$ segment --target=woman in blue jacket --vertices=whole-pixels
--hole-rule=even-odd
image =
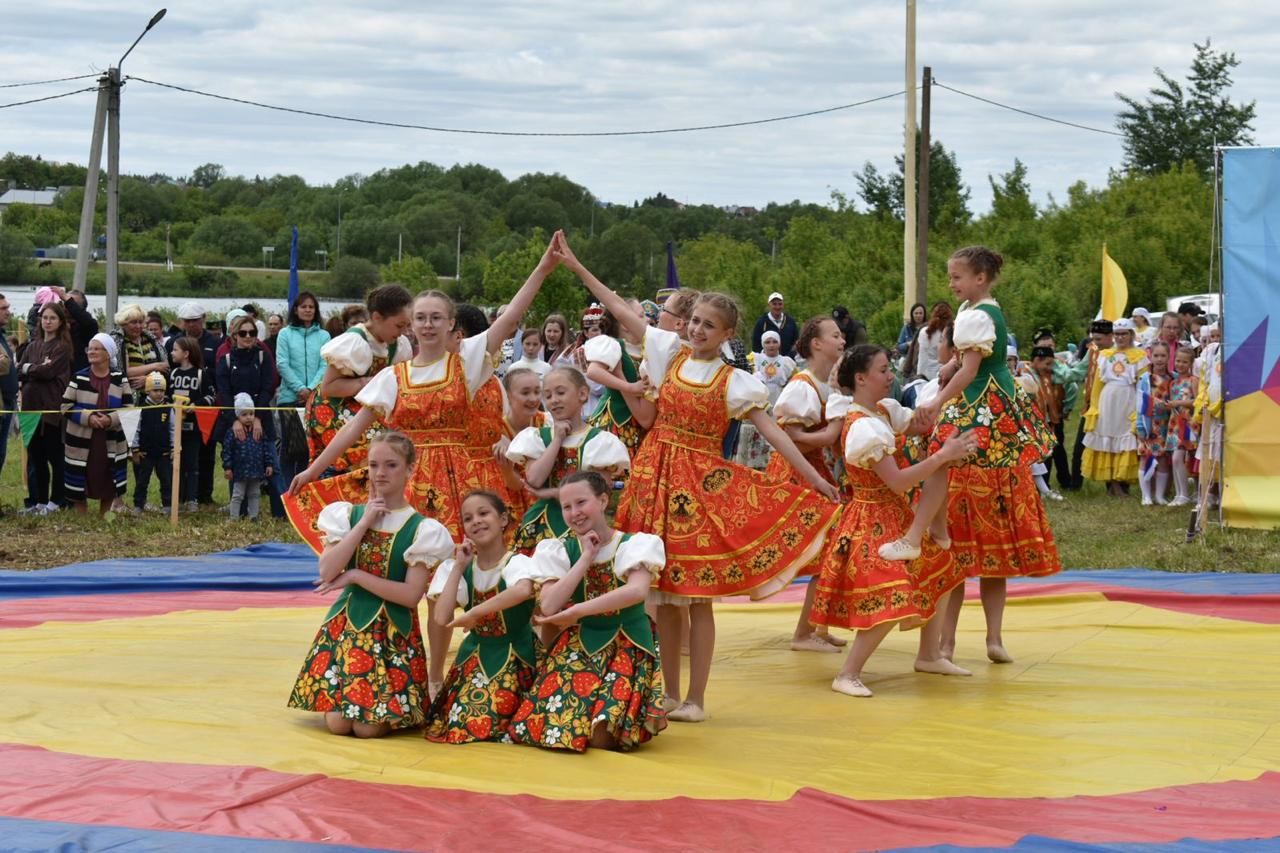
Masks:
[[[321,347],[330,340],[330,335],[321,325],[318,301],[314,294],[303,290],[297,296],[289,312],[287,325],[279,332],[276,345],[277,368],[280,376],[278,403],[280,407],[295,406],[303,409],[324,374],[326,364],[320,354]],[[283,481],[288,482],[309,464],[306,451],[305,428],[299,420],[296,433],[302,437],[300,448],[294,448],[292,441],[282,448]],[[292,425],[286,422],[297,417],[292,412],[282,411],[280,417],[284,435],[288,435]]]

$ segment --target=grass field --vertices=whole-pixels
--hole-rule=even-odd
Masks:
[[[0,483],[0,569],[31,570],[108,557],[174,556],[212,553],[251,544],[274,541],[300,542],[288,522],[270,519],[265,498],[259,522],[232,521],[216,509],[180,515],[180,525],[171,528],[165,515],[103,517],[62,512],[43,517],[17,516],[24,497],[18,443],[12,438]],[[1280,572],[1280,531],[1208,528],[1201,540],[1189,545],[1183,543],[1189,514],[1187,508],[1141,507],[1136,497],[1117,499],[1108,497],[1101,485],[1087,482],[1084,490],[1047,505],[1064,568],[1083,569],[1141,567],[1179,572]],[[214,498],[223,505],[228,501],[227,482],[218,478]],[[158,503],[158,486],[153,482],[151,503]],[[132,475],[127,503],[132,504]]]

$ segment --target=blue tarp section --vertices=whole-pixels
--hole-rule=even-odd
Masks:
[[[1244,840],[1204,841],[1192,839],[1185,839],[1173,842],[1099,844],[1070,841],[1041,836],[1026,836],[1010,847],[964,847],[948,845],[900,849],[894,853],[974,853],[978,851],[991,851],[995,853],[1042,851],[1046,853],[1260,853],[1280,850],[1280,838]]]
[[[1069,582],[1107,584],[1195,595],[1263,595],[1280,593],[1280,575],[1260,573],[1255,574],[1237,573],[1176,573],[1137,568],[1114,570],[1073,570],[1042,578],[1017,579],[1017,583],[1054,583]]]
[[[0,816],[0,849],[8,853],[45,853],[49,851],[128,851],[132,853],[150,853],[154,851],[182,851],[186,853],[338,853],[370,849],[347,846],[257,839],[189,833],[6,818]]]

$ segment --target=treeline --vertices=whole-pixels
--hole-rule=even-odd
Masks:
[[[577,252],[601,278],[625,293],[648,297],[665,282],[665,242],[675,242],[680,277],[687,286],[728,291],[739,298],[748,317],[762,310],[769,291],[784,292],[790,312],[802,317],[845,304],[881,342],[895,340],[902,314],[901,170],[886,177],[870,166],[858,175],[858,201],[836,192],[828,205],[789,202],[754,211],[680,205],[660,193],[639,203],[605,204],[586,188],[559,174],[528,174],[512,180],[480,164],[444,168],[424,162],[341,179],[333,185],[309,186],[300,176],[239,177],[209,163],[180,179],[163,174],[121,178],[121,258],[130,261],[165,261],[166,229],[178,272],[148,274],[123,286],[147,293],[146,286],[259,296],[283,295],[284,276],[255,281],[260,293],[233,272],[204,270],[200,266],[261,266],[263,245],[275,245],[274,266],[287,266],[291,226],[299,226],[301,268],[331,267],[331,274],[315,286],[329,295],[356,298],[375,281],[401,281],[413,287],[437,286],[437,277],[455,275],[458,229],[462,231],[461,277],[444,285],[459,299],[492,305],[505,301],[529,272],[553,229],[564,228]],[[1189,166],[1151,175],[1115,175],[1105,188],[1074,185],[1063,200],[1035,205],[1025,170],[1016,160],[1008,173],[989,177],[995,199],[990,211],[975,218],[968,208],[968,193],[953,156],[936,142],[932,150],[931,206],[937,213],[930,238],[929,300],[947,298],[945,258],[955,247],[978,241],[1002,251],[1008,264],[997,294],[1021,340],[1041,324],[1077,338],[1097,308],[1102,243],[1129,276],[1130,304],[1161,308],[1166,297],[1205,289],[1210,251],[1212,191],[1201,170]],[[35,269],[27,259],[32,249],[76,241],[85,169],[10,153],[0,160],[0,177],[17,187],[71,186],[51,209],[12,205],[0,230],[0,284],[67,274]],[[580,311],[586,294],[560,270],[548,283],[535,311]],[[105,195],[99,201],[95,234],[104,233]]]

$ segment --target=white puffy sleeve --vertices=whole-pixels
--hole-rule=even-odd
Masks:
[[[978,309],[963,309],[956,317],[953,334],[954,345],[958,351],[977,350],[985,357],[990,356],[994,350],[996,334],[994,322],[986,312]]]
[[[345,376],[365,376],[372,366],[373,352],[367,340],[356,332],[346,332],[335,337],[322,346],[320,354],[323,360]]]
[[[513,463],[519,465],[524,465],[541,456],[548,446],[543,442],[540,429],[531,426],[523,429],[512,439],[506,451],[506,458]]]
[[[428,518],[423,518],[418,526],[413,543],[405,550],[404,557],[406,565],[424,564],[434,568],[454,554],[454,542],[447,529],[438,521]]]
[[[536,584],[543,580],[533,558],[518,553],[509,558],[502,570],[502,577],[509,589],[520,581],[528,580]]]
[[[353,504],[340,501],[325,506],[317,519],[316,525],[322,533],[325,544],[337,544],[351,530],[350,517]]]
[[[823,406],[817,391],[805,380],[789,381],[783,388],[774,405],[773,414],[778,423],[786,425],[799,425],[805,427],[815,426],[822,420]]]
[[[455,565],[455,560],[447,559],[439,565],[434,573],[426,594],[427,599],[435,601],[443,594],[448,578]],[[465,607],[469,600],[469,592],[465,578],[460,578],[456,592],[457,606]]]
[[[594,470],[604,472],[618,472],[628,470],[630,466],[630,457],[626,447],[613,433],[601,430],[583,444],[581,468],[585,470]]]
[[[494,371],[494,365],[488,351],[488,331],[463,339],[459,347],[459,355],[463,365],[469,398],[474,395]]]
[[[388,364],[392,365],[411,360],[413,356],[413,351],[412,344],[407,336],[401,335],[397,340],[395,352],[393,357],[389,359]]]
[[[1037,396],[1039,389],[1039,383],[1034,377],[1027,373],[1023,373],[1016,376],[1016,381],[1027,394],[1033,397]]]
[[[611,372],[621,362],[622,350],[621,344],[614,338],[602,334],[589,339],[585,343],[583,348],[584,356],[588,362],[595,362],[603,364]]]
[[[922,406],[932,401],[937,396],[941,389],[939,381],[936,377],[923,384],[917,391],[916,402],[917,406]]]
[[[877,417],[864,416],[858,419],[847,431],[844,451],[846,464],[863,468],[871,468],[886,455],[892,455],[896,449],[896,441],[895,436],[889,424]]]
[[[892,398],[884,398],[878,402],[877,406],[889,420],[889,424],[894,434],[899,435],[905,432],[910,424],[914,414],[913,410],[905,407]]]
[[[660,385],[666,374],[674,357],[680,350],[681,340],[677,334],[654,327],[646,327],[644,342],[644,357],[647,364],[647,372],[651,382],[655,386]]]
[[[381,369],[356,395],[355,399],[361,406],[373,409],[381,419],[385,420],[394,408],[398,395],[398,383],[395,370],[392,366]]]
[[[767,409],[769,404],[768,390],[764,383],[750,373],[740,369],[734,369],[729,379],[727,391],[727,408],[729,416],[736,419],[741,419],[754,409]]]
[[[828,398],[825,409],[825,416],[828,422],[840,420],[842,421],[848,413],[852,402],[852,398],[836,391],[832,391]]]
[[[645,533],[636,533],[620,544],[615,555],[613,566],[616,577],[625,581],[633,570],[640,569],[646,570],[656,579],[661,573],[665,565],[665,549],[662,540],[656,535]]]
[[[564,577],[572,567],[563,542],[558,539],[546,539],[537,544],[531,561],[533,565],[531,570],[538,582],[544,582],[558,580]]]

